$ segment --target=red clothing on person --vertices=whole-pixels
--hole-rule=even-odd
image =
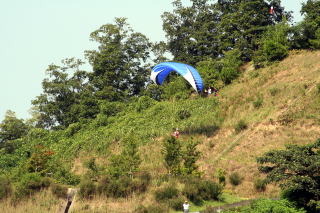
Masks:
[[[179,138],[180,133],[179,132],[177,129],[173,134],[174,137]]]

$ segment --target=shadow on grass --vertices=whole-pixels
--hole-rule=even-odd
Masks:
[[[219,131],[219,126],[215,124],[211,124],[213,125],[209,125],[191,126],[187,127],[182,130],[181,133],[184,134],[190,135],[197,134],[206,135],[204,136],[210,137],[217,133],[218,129]]]

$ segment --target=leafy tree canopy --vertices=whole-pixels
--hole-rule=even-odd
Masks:
[[[290,200],[295,202],[300,206],[312,211],[319,210],[320,196],[320,139],[313,144],[303,146],[293,145],[288,145],[285,150],[277,150],[268,152],[261,157],[257,158],[258,163],[262,165],[259,168],[260,171],[267,174],[266,181],[279,183],[281,188],[284,190],[284,196]]]

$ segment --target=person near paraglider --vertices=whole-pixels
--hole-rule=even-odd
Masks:
[[[217,96],[218,94],[218,89],[214,88],[213,89],[214,96]]]
[[[208,89],[208,93],[207,91],[208,95],[209,97],[212,93],[212,90],[210,86]]]

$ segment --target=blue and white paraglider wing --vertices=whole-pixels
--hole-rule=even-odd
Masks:
[[[155,66],[152,70],[151,75],[150,77],[152,81],[159,85],[163,85],[162,84],[167,76],[168,76],[170,72],[174,71],[178,73],[184,77],[197,92],[201,92],[203,89],[203,82],[197,70],[191,66],[186,64],[174,62],[164,62]]]

